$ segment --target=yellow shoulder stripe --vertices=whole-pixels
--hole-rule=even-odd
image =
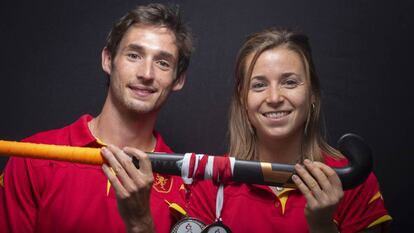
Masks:
[[[180,188],[179,186],[179,191],[183,190],[186,191],[187,190],[184,184],[181,184]]]
[[[392,219],[393,218],[389,215],[385,215],[381,217],[376,220],[370,224],[367,228],[371,228],[372,227],[388,221],[391,221]]]
[[[109,179],[107,179],[107,188],[106,193],[108,197],[109,195],[111,185],[111,181],[110,183]],[[116,174],[112,168],[110,168],[111,171],[115,176]]]
[[[171,203],[166,200],[163,200],[168,204],[170,212],[176,219],[181,219],[188,216],[187,213],[184,208],[182,208],[179,204],[175,203]]]
[[[378,191],[370,200],[368,204],[372,203],[374,201],[380,198],[382,199],[382,196],[380,192]]]
[[[4,173],[1,173],[0,178],[0,187],[4,187]]]

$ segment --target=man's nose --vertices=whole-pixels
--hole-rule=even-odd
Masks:
[[[138,78],[143,78],[141,79],[149,80],[154,79],[154,65],[152,61],[150,60],[146,60],[146,61],[142,63],[140,67],[138,69],[137,74]]]

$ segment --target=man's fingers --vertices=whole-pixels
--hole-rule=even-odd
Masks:
[[[132,160],[139,160],[134,162],[135,163],[137,163],[138,161],[139,168],[142,173],[147,174],[151,173],[152,175],[152,167],[151,162],[148,155],[142,151],[134,148],[128,147],[123,148],[123,150],[128,154],[134,157],[135,159]]]
[[[135,192],[137,189],[137,184],[133,182],[139,179],[135,177],[140,175],[140,171],[136,169],[132,162],[131,157],[117,147],[112,145],[108,145],[108,148],[102,148],[102,153],[104,157],[107,161],[109,166],[111,167],[114,172],[118,182],[113,181],[110,183],[119,184],[128,192]],[[119,186],[114,185],[114,189]],[[124,190],[116,190],[121,192]]]
[[[147,154],[143,152],[138,149],[129,147],[125,147],[121,152],[127,155],[129,159],[124,166],[125,169],[132,180],[134,185],[134,189],[132,191],[134,192],[138,190],[150,188],[152,186],[154,179],[149,158]],[[138,166],[134,165],[138,163]]]
[[[101,149],[101,153],[110,167],[111,167],[117,176],[121,175],[125,175],[126,173],[120,161],[123,160],[119,158],[122,151],[118,148],[114,146],[109,145],[108,147],[104,147]]]
[[[119,197],[124,198],[128,197],[129,195],[127,191],[120,182],[113,170],[107,164],[103,164],[102,167],[103,171],[112,185],[115,191]]]

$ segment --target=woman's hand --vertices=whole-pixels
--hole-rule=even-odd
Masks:
[[[295,168],[297,175],[293,175],[292,179],[304,196],[307,202],[305,209],[305,216],[309,225],[310,232],[338,232],[336,225],[333,220],[333,216],[339,203],[343,196],[343,191],[340,179],[334,170],[328,166],[320,162],[313,162],[305,158],[304,166],[297,164],[296,163]]]
[[[147,154],[137,149],[127,147],[122,150],[115,146],[110,145],[107,147],[102,148],[101,152],[107,163],[101,167],[111,183],[116,193],[118,208],[119,212],[125,223],[129,232],[153,232],[153,225],[150,208],[150,196],[152,185],[154,181],[151,164]],[[136,157],[139,162],[139,169],[136,168],[132,161],[132,156]]]

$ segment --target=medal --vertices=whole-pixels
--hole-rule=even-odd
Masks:
[[[177,219],[181,219],[171,228],[170,232],[173,233],[201,233],[202,229],[206,228],[205,227],[205,224],[199,220],[194,218],[189,217],[184,209],[176,203],[171,203],[166,200],[164,201],[169,205],[169,209],[172,215]]]
[[[170,232],[173,233],[203,233],[207,232],[218,233],[231,233],[230,229],[221,222],[220,215],[221,210],[223,203],[223,184],[221,184],[218,189],[216,205],[216,222],[206,227],[204,223],[197,219],[189,217],[188,216],[182,219],[173,226]],[[193,181],[193,178],[196,174],[199,163],[201,163],[203,155],[186,154],[182,162],[181,175],[183,182],[187,185],[191,185]]]
[[[217,192],[216,205],[216,221],[212,224],[208,225],[201,233],[230,233],[232,232],[228,226],[224,225],[221,218],[221,212],[223,207],[224,197],[224,186],[225,185],[221,184],[220,185]]]
[[[207,226],[201,233],[230,233],[232,232],[229,227],[223,224],[221,220],[219,220],[214,223]]]
[[[205,228],[205,224],[199,220],[194,218],[187,217],[182,219],[173,226],[170,232],[173,233],[201,233],[204,228]]]
[[[204,229],[206,225],[202,222],[199,220],[195,218],[188,217],[188,216],[184,210],[180,211],[185,217],[180,220],[174,225],[170,231],[172,233],[201,233],[203,229]],[[181,175],[183,181],[185,185],[191,185],[193,181],[192,176],[193,178],[193,173],[191,173],[189,168],[191,164],[191,154],[187,153],[184,157],[182,164],[182,168]],[[189,197],[186,195],[186,200]],[[178,209],[174,207],[173,209],[177,210]],[[186,193],[187,194],[187,190],[186,189]]]

